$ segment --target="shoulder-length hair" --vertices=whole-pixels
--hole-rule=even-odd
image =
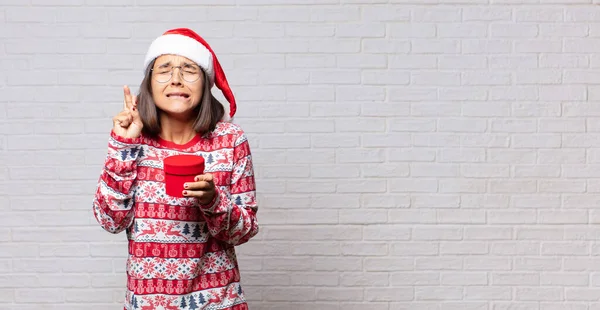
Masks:
[[[138,103],[137,105],[143,126],[142,132],[146,135],[152,137],[157,137],[161,131],[160,116],[161,111],[156,105],[153,99],[152,94],[151,82],[152,78],[152,71],[155,61],[152,61],[146,69],[145,74],[140,86],[138,96]],[[195,121],[193,125],[195,131],[203,135],[214,130],[218,122],[223,118],[225,111],[224,107],[214,96],[211,91],[206,72],[202,69],[203,77],[203,88],[202,96],[199,103],[194,110],[196,117]]]

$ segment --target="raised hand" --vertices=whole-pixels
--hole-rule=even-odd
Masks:
[[[141,120],[137,106],[136,96],[131,94],[131,92],[128,86],[124,86],[124,103],[123,110],[113,118],[113,131],[118,135],[125,138],[136,138],[141,135],[143,124]]]

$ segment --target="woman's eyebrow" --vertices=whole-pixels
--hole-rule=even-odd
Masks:
[[[182,66],[191,67],[196,69],[198,68],[197,65],[196,65],[193,63],[186,62],[182,64]]]

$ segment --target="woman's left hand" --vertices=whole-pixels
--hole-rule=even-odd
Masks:
[[[196,197],[201,204],[206,204],[210,203],[213,199],[216,193],[215,187],[212,174],[203,174],[195,177],[195,182],[189,182],[184,184],[184,188],[183,195],[186,197]]]

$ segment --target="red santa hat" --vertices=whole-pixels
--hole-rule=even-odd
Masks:
[[[144,62],[144,68],[147,68],[151,61],[160,56],[166,54],[173,54],[186,57],[193,61],[206,71],[209,79],[210,87],[216,85],[221,91],[229,103],[229,118],[232,119],[236,111],[236,104],[235,99],[222,68],[214,52],[207,42],[195,32],[187,28],[175,28],[167,31],[153,41],[150,46],[146,54]]]

